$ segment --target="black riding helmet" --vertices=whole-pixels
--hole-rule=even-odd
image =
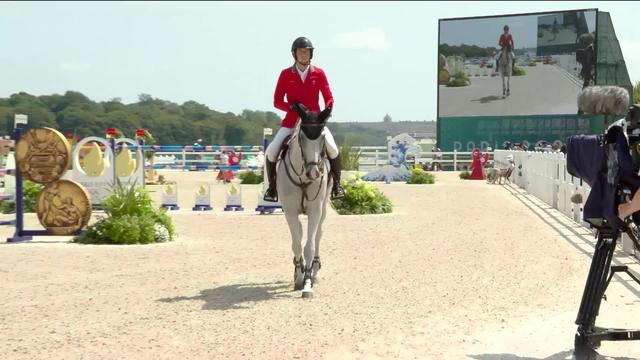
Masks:
[[[308,38],[304,37],[299,37],[292,42],[291,51],[295,61],[296,60],[297,62],[296,55],[296,49],[305,48],[311,49],[310,50],[310,59],[314,58],[313,57],[313,52],[314,48],[311,42]]]

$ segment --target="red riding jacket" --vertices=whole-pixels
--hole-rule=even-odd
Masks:
[[[504,33],[502,34],[501,35],[499,41],[499,45],[502,49],[510,43],[511,44],[511,48],[514,49],[515,48],[512,36],[513,35],[509,34],[505,35]]]
[[[323,70],[316,66],[310,65],[306,79],[303,83],[301,78],[294,65],[281,71],[276,87],[274,95],[274,105],[277,109],[287,112],[281,124],[282,127],[291,128],[295,127],[298,117],[297,112],[289,108],[295,102],[301,103],[310,111],[320,112],[319,93],[322,93],[325,104],[325,108],[334,102],[330,87],[325,74]],[[286,94],[287,101],[284,100]]]

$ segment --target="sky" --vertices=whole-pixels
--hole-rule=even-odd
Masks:
[[[360,122],[381,121],[387,113],[396,121],[436,120],[438,19],[594,8],[610,12],[633,84],[640,79],[640,38],[634,36],[640,6],[638,2],[293,2],[278,2],[0,2],[0,98],[22,91],[35,95],[62,94],[68,90],[79,91],[97,102],[120,97],[124,103],[137,102],[139,94],[146,93],[154,97],[178,103],[194,100],[218,111],[239,114],[245,109],[284,113],[273,107],[273,93],[280,70],[293,64],[290,48],[295,37],[305,36],[311,39],[315,47],[313,62],[326,72],[335,100],[332,122]]]
[[[498,41],[505,25],[509,25],[509,30],[514,40],[514,44],[516,48],[536,48],[538,40],[538,25],[543,24],[550,19],[552,24],[555,17],[560,17],[559,22],[562,23],[561,16],[555,16],[551,14],[543,15],[529,15],[485,18],[475,19],[443,19],[440,23],[440,43],[451,45],[475,45],[481,47],[498,47]],[[589,31],[595,29],[595,11],[590,11],[585,14]]]

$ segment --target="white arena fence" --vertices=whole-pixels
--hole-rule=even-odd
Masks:
[[[206,151],[196,150],[189,147],[186,147],[179,150],[168,151],[162,150],[156,150],[154,155],[156,160],[154,167],[157,169],[169,169],[186,171],[189,170],[216,170],[220,162],[220,157],[221,151]],[[430,152],[422,152],[417,156],[409,154],[407,161],[411,165],[421,163],[431,165],[433,161],[439,162],[445,171],[450,170],[460,171],[461,170],[469,170],[471,163],[471,158],[472,152],[439,152],[440,159],[436,160],[436,153]],[[353,151],[362,150],[359,162],[359,167],[358,171],[366,173],[388,164],[388,150],[387,146],[353,146]],[[248,146],[243,149],[237,147],[236,151],[241,152],[246,156],[254,156],[263,150],[261,146]],[[489,161],[493,161],[493,153],[488,151],[489,157]]]
[[[411,165],[421,163],[431,165],[433,161],[439,162],[445,171],[454,171],[469,170],[472,162],[471,157],[473,152],[460,152],[456,151],[450,152],[440,152],[436,153],[429,151],[423,151],[417,157],[412,154],[408,154],[407,162]],[[362,150],[359,162],[359,171],[366,173],[388,164],[388,152],[386,146],[362,146],[358,147],[354,147],[352,151]],[[489,157],[489,162],[493,161],[493,153],[488,151]],[[436,159],[436,154],[440,156],[440,159]]]
[[[513,183],[578,223],[588,228],[588,224],[582,220],[583,216],[583,206],[590,192],[590,187],[580,179],[572,176],[567,171],[565,155],[561,153],[513,151],[507,150],[495,150],[494,155],[494,160],[497,167],[507,168],[507,155],[513,155],[516,167],[513,172],[510,179]],[[622,248],[626,253],[634,254],[633,243],[623,234]],[[582,194],[582,204],[575,204],[570,201],[573,194]],[[636,253],[636,257],[640,258],[640,253]]]

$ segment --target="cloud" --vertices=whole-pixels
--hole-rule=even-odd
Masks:
[[[84,71],[92,69],[93,67],[92,65],[87,63],[71,62],[64,62],[60,64],[60,66],[63,70],[72,72],[75,71]]]
[[[637,65],[640,64],[640,42],[634,41],[625,41],[619,40],[621,49],[631,80],[634,86],[636,81],[640,81],[640,67]]]
[[[382,50],[387,50],[391,48],[391,42],[387,39],[383,30],[379,28],[369,28],[362,31],[349,32],[337,34],[334,39],[335,44],[340,48],[355,49]]]
[[[620,41],[620,43],[621,49],[625,58],[625,60],[629,59],[640,60],[640,42],[622,41]]]

